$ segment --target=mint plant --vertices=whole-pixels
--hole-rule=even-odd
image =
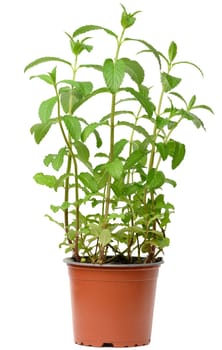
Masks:
[[[122,5],[121,30],[119,35],[107,28],[96,25],[81,26],[71,34],[66,33],[70,46],[72,59],[68,60],[61,58],[48,56],[37,59],[26,66],[25,71],[48,62],[53,62],[52,70],[47,73],[31,76],[30,79],[37,78],[50,86],[51,92],[46,100],[42,101],[39,108],[39,122],[32,126],[31,131],[37,144],[46,141],[48,134],[59,128],[63,145],[59,150],[55,147],[55,153],[45,155],[44,165],[54,171],[54,175],[40,171],[33,177],[38,184],[47,186],[64,197],[59,205],[51,205],[52,215],[46,215],[49,219],[59,225],[64,232],[64,238],[59,247],[65,247],[65,252],[71,252],[75,261],[98,263],[117,262],[126,263],[141,262],[148,263],[158,261],[165,247],[171,242],[165,233],[175,207],[164,195],[165,186],[176,186],[176,182],[164,172],[165,163],[169,162],[172,169],[176,169],[185,158],[185,145],[173,137],[174,132],[185,121],[190,121],[198,128],[205,128],[197,112],[204,109],[212,113],[212,109],[204,104],[197,104],[195,94],[187,100],[179,91],[182,79],[173,75],[173,70],[176,65],[192,66],[203,75],[201,69],[191,61],[177,61],[177,46],[175,42],[171,42],[166,56],[144,39],[131,38],[127,37],[127,30],[134,25],[139,11],[130,14]],[[97,64],[83,61],[81,57],[91,57],[93,53],[93,39],[90,34],[103,31],[105,35],[116,42],[116,49],[112,56]],[[152,54],[157,64],[157,85],[160,89],[159,99],[155,102],[152,98],[152,83],[144,74],[150,70],[138,61],[142,55]],[[83,104],[89,108],[95,96],[100,96],[102,101],[105,94],[110,96],[110,105],[105,116],[100,114],[100,104],[94,114],[94,120],[79,113]],[[141,51],[135,53],[136,60],[123,54],[126,45],[141,45]],[[56,77],[62,73],[63,64],[70,68],[70,76],[65,75],[61,81]],[[95,70],[95,81],[87,81],[89,69]],[[97,74],[103,76],[104,84],[96,89]],[[78,80],[79,70],[85,70],[86,80]],[[104,140],[109,136],[109,146],[104,145]],[[108,133],[101,134],[101,127],[106,128]],[[123,138],[119,137],[119,131],[124,129]],[[55,217],[61,218],[61,212],[63,216],[63,223]]]

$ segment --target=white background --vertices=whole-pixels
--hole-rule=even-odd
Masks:
[[[61,232],[43,217],[51,203],[50,193],[37,186],[32,179],[34,172],[43,171],[41,159],[46,152],[43,145],[38,147],[29,133],[30,126],[37,122],[37,110],[41,99],[48,98],[47,91],[42,90],[37,83],[28,81],[29,74],[23,75],[24,66],[35,58],[47,55],[62,56],[67,44],[63,31],[71,32],[83,24],[101,24],[118,32],[120,9],[119,0],[80,0],[67,0],[11,1],[0,5],[0,86],[1,92],[0,145],[0,193],[1,217],[0,240],[0,345],[1,350],[77,349],[81,348],[73,344],[72,336],[68,280],[66,266],[61,262],[64,255],[57,247],[61,239]],[[222,304],[221,269],[221,197],[222,193],[221,184],[221,132],[222,128],[221,109],[222,92],[221,87],[222,76],[221,69],[221,18],[218,0],[204,1],[122,0],[130,13],[138,9],[142,10],[135,27],[134,37],[141,37],[165,52],[171,40],[178,42],[180,58],[191,60],[200,65],[205,74],[204,80],[193,68],[188,68],[185,83],[190,83],[191,89],[187,92],[188,97],[199,90],[198,101],[211,105],[215,112],[214,116],[203,113],[207,132],[190,127],[182,130],[180,135],[187,145],[187,155],[183,165],[176,173],[177,186],[172,200],[176,207],[176,213],[169,228],[171,247],[166,250],[165,264],[161,268],[157,296],[152,339],[149,350],[221,349]]]

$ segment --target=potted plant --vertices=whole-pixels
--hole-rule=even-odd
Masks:
[[[175,131],[187,121],[191,122],[198,128],[204,128],[204,124],[196,113],[203,109],[213,112],[209,106],[196,103],[196,95],[190,96],[188,100],[179,92],[182,79],[173,74],[174,67],[180,65],[192,66],[203,74],[200,68],[192,62],[177,60],[177,45],[172,41],[166,55],[143,39],[127,37],[127,30],[134,25],[138,12],[129,13],[122,4],[121,27],[120,34],[98,25],[86,25],[77,29],[71,34],[66,33],[71,49],[71,59],[67,59],[48,56],[37,59],[26,66],[25,71],[47,62],[54,62],[50,72],[31,76],[30,80],[37,77],[50,86],[51,92],[47,99],[42,102],[38,110],[40,121],[32,126],[31,131],[37,144],[45,140],[47,135],[59,130],[61,147],[56,144],[54,153],[47,154],[44,159],[44,165],[48,168],[47,173],[39,172],[33,177],[38,184],[47,186],[57,192],[60,202],[50,206],[53,214],[46,216],[61,227],[64,233],[64,238],[60,246],[65,248],[65,253],[71,253],[71,257],[65,259],[69,269],[71,284],[75,343],[97,346],[130,346],[148,344],[150,340],[157,274],[162,261],[163,251],[171,243],[165,232],[175,207],[166,197],[166,186],[176,186],[175,180],[171,178],[171,172],[167,164],[174,170],[181,164],[185,155],[185,145],[174,137]],[[115,53],[109,53],[105,60],[98,57],[96,44],[95,47],[96,63],[87,57],[94,57],[92,49],[95,40],[90,35],[103,30],[104,40],[114,41],[116,45]],[[156,61],[157,80],[154,85],[146,76],[149,66],[138,61],[151,53]],[[139,50],[135,49],[136,58],[127,56],[127,49],[140,46]],[[108,98],[105,114],[102,110],[104,98]],[[157,100],[152,97],[153,90],[160,92]],[[91,81],[87,80],[91,71],[95,71]]]

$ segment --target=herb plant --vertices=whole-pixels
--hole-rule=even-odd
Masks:
[[[117,262],[124,263],[141,262],[148,263],[158,261],[164,248],[171,243],[166,235],[166,229],[175,207],[165,198],[164,191],[165,186],[176,186],[176,182],[164,173],[165,163],[170,162],[172,169],[176,169],[185,157],[185,145],[173,137],[174,131],[186,120],[190,121],[198,128],[204,128],[204,124],[196,114],[201,109],[212,110],[208,105],[197,104],[195,95],[188,100],[178,91],[182,79],[171,74],[176,65],[191,65],[203,74],[198,66],[188,61],[177,61],[177,46],[175,42],[171,42],[166,56],[143,39],[128,38],[126,34],[128,28],[134,25],[138,11],[131,14],[122,5],[121,30],[119,35],[109,29],[96,25],[86,25],[79,28],[72,34],[65,33],[70,43],[72,60],[55,57],[42,57],[27,65],[25,71],[45,62],[56,62],[57,66],[48,73],[31,76],[30,79],[38,78],[51,87],[50,97],[41,103],[39,109],[39,122],[31,127],[31,131],[37,144],[43,141],[55,128],[59,128],[63,145],[59,150],[55,147],[55,153],[46,155],[44,159],[45,166],[54,170],[55,174],[38,173],[33,177],[38,184],[45,185],[63,195],[60,205],[51,205],[52,215],[46,215],[50,220],[58,224],[64,230],[64,239],[60,245],[67,252],[71,252],[75,261],[98,263]],[[112,57],[106,58],[104,62],[92,63],[83,63],[80,58],[91,56],[93,39],[87,35],[103,30],[108,37],[116,42],[116,50]],[[160,91],[157,103],[152,98],[152,83],[145,76],[145,70],[149,72],[149,66],[145,69],[143,64],[122,54],[126,45],[142,45],[137,59],[152,54],[157,64],[157,80]],[[100,114],[100,103],[93,112],[93,118],[81,114],[81,109],[84,104],[89,108],[92,101],[98,95],[102,102],[105,94],[110,96],[110,103],[105,116]],[[59,67],[61,76],[63,65],[70,67],[70,75],[65,74],[62,80],[57,79]],[[87,81],[87,76],[90,69],[96,70],[94,81]],[[104,77],[102,86],[95,88],[99,74]],[[78,80],[79,72],[85,70],[85,80]],[[62,213],[64,222],[59,222]],[[108,149],[105,141],[109,138]]]

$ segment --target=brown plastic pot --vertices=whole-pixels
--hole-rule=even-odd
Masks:
[[[150,341],[157,277],[161,262],[152,264],[116,265],[97,265],[81,263],[76,263],[70,258],[63,260],[67,263],[70,277],[74,339],[76,344],[99,347],[107,346],[120,347],[147,345]]]

